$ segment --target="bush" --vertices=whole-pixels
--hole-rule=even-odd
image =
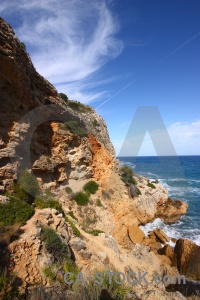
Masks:
[[[67,194],[71,194],[72,192],[72,190],[68,185],[65,189],[65,190]]]
[[[72,121],[65,122],[65,127],[70,130],[73,134],[81,137],[87,136],[87,130],[86,132],[85,128],[80,127],[78,123],[77,122],[77,121],[70,120]]]
[[[135,185],[136,183],[135,179],[133,177],[134,174],[132,168],[131,168],[127,166],[122,166],[120,169],[121,177],[122,181],[127,185],[129,186],[131,183]]]
[[[19,224],[24,225],[29,218],[34,214],[34,210],[32,206],[31,207],[28,203],[18,200],[19,199],[10,198],[6,204],[1,204],[0,202],[0,224],[4,226],[8,225]]]
[[[96,205],[99,207],[102,207],[103,206],[100,200],[101,199],[97,199]]]
[[[76,111],[84,112],[87,113],[85,112],[90,112],[92,111],[91,107],[90,107],[79,102],[78,101],[68,100],[68,102],[66,104],[67,106]]]
[[[34,204],[35,204],[37,208],[41,209],[46,208],[53,208],[55,209],[64,215],[64,210],[63,212],[62,206],[58,201],[50,199],[49,200],[45,200],[41,198],[37,198],[34,200]]]
[[[147,185],[149,187],[153,189],[157,188],[155,186],[155,185],[149,182]]]
[[[66,258],[70,256],[70,254],[68,248],[65,243],[62,242],[62,241],[55,231],[51,228],[43,228],[42,233],[42,238],[44,239],[45,247],[49,253],[50,253],[59,261],[64,258],[66,257]]]
[[[90,181],[84,185],[83,189],[90,194],[95,194],[98,189],[99,185],[94,181],[90,180],[92,181]]]
[[[94,127],[99,127],[101,125],[97,122],[96,118],[92,123]]]
[[[74,295],[74,299],[78,300],[99,299],[108,299],[123,300],[127,299],[128,293],[132,291],[132,286],[124,283],[125,284],[117,284],[113,279],[110,284],[109,276],[105,273],[108,271],[102,272],[102,270],[95,270],[95,272],[93,276],[89,276],[95,278],[95,273],[99,272],[101,273],[103,278],[103,282],[102,284],[98,284],[93,281],[88,281],[84,284],[75,284],[73,287]],[[115,269],[113,272],[116,273]]]
[[[39,195],[41,191],[40,190],[38,183],[35,177],[30,173],[29,173],[27,169],[26,169],[19,171],[18,181],[18,185],[20,185],[23,190],[30,195],[35,198],[35,197]]]
[[[92,235],[97,236],[100,234],[98,233],[104,233],[104,231],[95,229],[94,230],[88,231],[87,232]]]
[[[8,274],[9,273],[5,270],[1,275],[0,273],[0,299],[7,300],[15,300],[19,299],[20,300],[25,299],[24,295],[21,295],[19,291],[16,288],[15,283],[16,277],[12,275]]]
[[[21,49],[26,50],[26,46],[24,42],[20,42],[20,45]]]
[[[65,260],[63,266],[64,272],[67,273],[65,272],[69,272],[73,273],[73,280],[76,280],[76,278],[78,274],[79,270],[75,263],[76,262],[71,261],[73,260],[67,259],[69,260]]]
[[[80,236],[80,232],[76,226],[75,226],[73,222],[69,220],[67,216],[65,216],[65,221],[69,224],[70,224],[71,227],[75,235],[78,237]]]
[[[13,197],[22,201],[24,201],[30,204],[34,201],[34,197],[26,192],[19,184],[14,182],[12,186],[12,192],[11,194]]]
[[[89,201],[89,196],[87,194],[80,192],[79,192],[75,194],[74,199],[78,205],[83,206],[87,205]]]
[[[55,282],[56,278],[56,275],[54,271],[52,266],[49,266],[43,269],[43,271],[44,275],[49,278],[51,282]]]
[[[67,102],[68,100],[68,96],[67,95],[63,93],[59,93],[59,94],[63,100]]]

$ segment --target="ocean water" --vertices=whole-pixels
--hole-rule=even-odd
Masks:
[[[159,183],[165,187],[169,192],[169,196],[175,199],[179,199],[186,202],[189,206],[187,214],[182,217],[179,221],[173,224],[169,225],[164,224],[158,217],[154,222],[146,224],[147,225],[141,227],[145,233],[156,228],[162,228],[170,237],[179,238],[186,238],[191,240],[200,246],[200,156],[186,156],[172,157],[119,157],[121,163],[129,166],[133,168],[135,174],[139,174],[152,180],[158,179]]]

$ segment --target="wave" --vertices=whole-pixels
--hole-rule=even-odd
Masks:
[[[136,166],[135,164],[134,166],[134,164],[130,162],[122,161],[120,159],[120,163],[121,165],[125,165],[130,167],[134,169]]]
[[[184,224],[182,220],[179,220],[176,224],[168,225],[163,222],[160,218],[156,218],[152,223],[148,223],[145,225],[140,226],[140,227],[147,236],[148,234],[148,232],[157,229],[155,228],[159,228],[162,230],[171,238],[179,239],[182,238],[188,239],[192,241],[198,245],[200,245],[200,229],[184,228],[183,224]],[[173,248],[174,244],[173,242],[172,242],[169,243]]]
[[[185,187],[179,186],[171,186],[168,182],[173,180],[163,179],[159,179],[158,182],[168,190],[170,196],[173,196],[186,197],[186,196],[188,193],[193,195],[200,196],[200,188],[198,187],[193,187],[189,185],[183,186]]]

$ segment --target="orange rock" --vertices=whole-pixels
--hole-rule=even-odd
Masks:
[[[128,232],[130,238],[133,243],[138,244],[142,244],[143,240],[144,240],[145,236],[144,232],[137,226],[135,225],[133,225],[129,227]]]

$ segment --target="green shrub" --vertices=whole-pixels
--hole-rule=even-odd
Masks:
[[[78,229],[71,220],[70,221],[66,215],[65,217],[65,221],[69,224],[70,224],[71,227],[75,235],[78,237],[80,236],[80,231]]]
[[[4,226],[8,225],[19,224],[24,225],[29,218],[34,214],[34,210],[32,206],[25,202],[18,199],[15,199],[10,197],[10,198],[6,204],[1,204],[0,202],[0,224],[2,224]]]
[[[53,266],[49,266],[43,269],[43,271],[44,275],[49,278],[51,282],[55,282],[56,280],[56,274],[53,269]]]
[[[22,201],[24,201],[30,204],[34,201],[34,197],[26,192],[19,184],[14,182],[12,186],[12,191],[11,196]]]
[[[96,118],[92,123],[94,127],[99,127],[101,125],[97,122]]]
[[[120,169],[121,178],[123,182],[127,185],[130,185],[131,183],[135,185],[136,183],[135,179],[133,177],[134,174],[132,168],[131,168],[127,166],[122,166]]]
[[[147,186],[152,188],[153,189],[157,188],[155,186],[155,185],[149,182],[147,185]]]
[[[78,222],[78,220],[74,215],[73,211],[71,211],[67,214],[69,215]]]
[[[136,191],[137,195],[141,195],[141,192],[138,187]]]
[[[123,284],[117,284],[113,279],[110,284],[109,276],[106,273],[107,271],[102,272],[102,270],[95,270],[95,273],[90,276],[95,278],[95,274],[99,271],[102,275],[103,279],[103,283],[99,284],[95,283],[96,282],[92,280],[90,281],[86,281],[86,283],[82,284],[77,284],[73,285],[74,297],[74,299],[78,300],[93,299],[108,299],[123,300],[127,299],[128,294],[132,291],[133,287],[132,286],[125,283]],[[111,272],[115,273],[119,271],[112,271]]]
[[[21,49],[26,50],[26,46],[24,42],[20,42],[20,45]]]
[[[41,209],[46,208],[53,208],[55,209],[64,215],[64,210],[63,212],[62,205],[57,201],[52,199],[46,200],[41,198],[37,198],[34,200],[34,204],[35,204],[37,208]]]
[[[81,137],[87,136],[87,130],[86,132],[85,128],[78,126],[80,125],[76,122],[78,121],[70,120],[72,121],[65,122],[65,127],[70,130],[73,134]]]
[[[90,180],[92,181],[90,181],[84,185],[83,189],[85,189],[83,190],[91,194],[95,194],[98,189],[99,185],[94,181]]]
[[[78,205],[83,206],[87,205],[89,201],[89,196],[87,194],[80,192],[79,192],[74,195],[74,199]]]
[[[59,93],[59,94],[63,100],[67,102],[68,100],[68,96],[67,95],[63,93]]]
[[[68,186],[65,188],[66,193],[68,194],[72,193],[72,189]]]
[[[69,107],[76,111],[84,112],[87,113],[85,112],[90,112],[92,111],[91,107],[90,107],[79,102],[78,101],[68,100],[69,101],[65,104]]]
[[[53,254],[54,257],[59,261],[62,259],[69,257],[70,254],[68,248],[65,243],[62,242],[62,241],[55,231],[51,228],[47,228],[49,227],[45,228],[42,228],[42,238],[44,239],[45,247],[49,253]]]
[[[104,231],[95,229],[94,230],[88,231],[87,232],[92,235],[97,236],[100,234],[98,233],[104,233]]]
[[[75,263],[70,259],[66,260],[65,259],[63,266],[65,272],[70,272],[74,274],[75,275],[77,275],[79,271],[79,270]]]
[[[18,186],[19,184],[24,191],[33,197],[35,197],[39,195],[41,191],[39,187],[38,183],[35,177],[30,173],[29,173],[27,169],[26,169],[19,171],[18,182]]]
[[[51,163],[51,159],[48,157],[46,157],[47,163],[51,164],[49,163]]]
[[[96,205],[99,207],[102,207],[103,206],[100,200],[101,199],[97,199]]]
[[[25,299],[24,295],[20,294],[19,290],[14,285],[16,277],[12,275],[8,274],[8,273],[5,269],[0,275],[0,299],[7,300],[20,300]]]

